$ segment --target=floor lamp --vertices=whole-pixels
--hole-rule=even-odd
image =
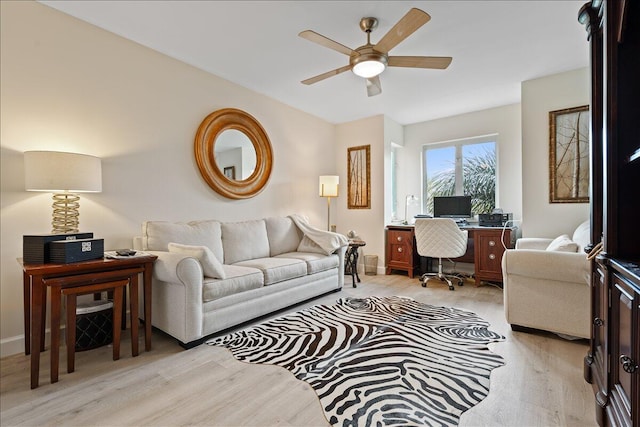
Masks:
[[[57,234],[78,232],[79,220],[79,196],[75,193],[86,192],[101,192],[102,188],[101,160],[93,156],[71,153],[47,151],[29,151],[24,153],[25,187],[27,191],[53,192],[53,200],[52,233]]]
[[[319,193],[320,197],[327,197],[327,230],[330,231],[330,201],[331,197],[338,197],[338,192],[339,176],[319,176]]]

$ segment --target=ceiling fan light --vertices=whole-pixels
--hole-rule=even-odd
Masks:
[[[365,78],[371,78],[376,76],[380,74],[384,71],[386,67],[384,63],[377,60],[368,60],[362,61],[354,65],[352,69],[353,73],[360,77]]]

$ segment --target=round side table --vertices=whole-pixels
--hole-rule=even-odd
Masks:
[[[365,246],[367,242],[360,240],[349,240],[349,246],[346,252],[345,257],[345,275],[351,275],[352,279],[353,287],[356,288],[357,287],[356,282],[361,282],[357,270],[357,266],[359,255],[359,248]]]

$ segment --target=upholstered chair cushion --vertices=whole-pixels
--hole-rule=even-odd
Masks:
[[[437,258],[455,258],[464,255],[466,251],[468,234],[466,230],[460,230],[454,220],[447,218],[433,218],[431,219],[418,219],[415,224],[415,234],[417,251],[421,256]]]
[[[203,268],[204,276],[212,278],[223,279],[226,277],[222,264],[208,247],[204,246],[185,245],[172,242],[168,244],[168,250],[173,253],[177,253],[197,259]]]
[[[564,234],[556,238],[547,246],[546,251],[572,252],[577,252],[578,248],[578,244],[571,240],[568,235]]]
[[[572,239],[578,246],[577,251],[579,252],[583,252],[585,247],[589,244],[591,239],[590,228],[590,220],[585,221],[577,227],[573,234]]]

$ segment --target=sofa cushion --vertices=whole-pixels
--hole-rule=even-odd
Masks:
[[[275,256],[283,253],[296,251],[297,248],[302,238],[303,234],[289,217],[273,217],[265,219],[270,249],[270,256]]]
[[[264,276],[262,271],[253,268],[228,265],[223,265],[226,279],[220,279],[206,278],[203,284],[203,302],[212,301],[233,294],[262,287],[264,283]]]
[[[323,254],[304,252],[288,252],[277,256],[277,257],[298,259],[304,261],[307,265],[307,274],[312,274],[323,271],[339,267],[339,257],[335,254],[327,256]]]
[[[225,273],[222,264],[208,247],[204,246],[185,245],[171,242],[168,245],[169,252],[176,253],[192,257],[197,259],[203,268],[204,276],[212,278],[225,279]]]
[[[238,262],[258,258],[269,257],[270,253],[265,221],[263,220],[251,220],[253,221],[221,223],[222,233],[222,244],[224,251],[224,264],[234,264]]]
[[[223,249],[221,237],[221,227],[219,221],[207,220],[201,221],[194,221],[186,223],[182,223],[163,221],[146,221],[142,223],[143,246],[143,250],[160,251],[168,251],[168,244],[172,242],[188,245],[206,246],[210,249],[219,261],[223,261]]]
[[[264,273],[264,286],[307,275],[307,265],[304,261],[297,259],[277,257],[268,257],[263,258],[253,259],[240,262],[233,264],[237,266],[251,267],[259,269]]]

